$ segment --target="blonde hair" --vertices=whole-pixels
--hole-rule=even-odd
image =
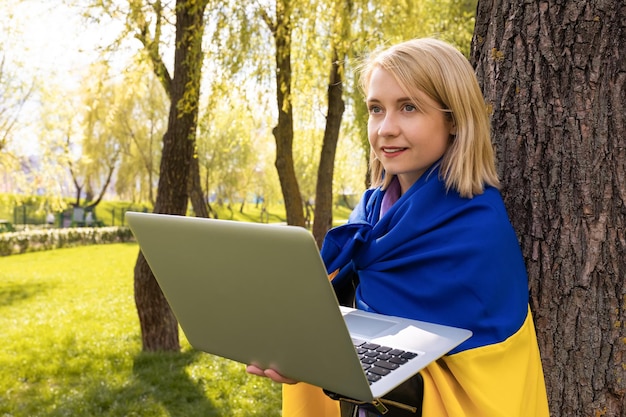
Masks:
[[[440,173],[445,182],[447,189],[455,189],[461,196],[470,198],[483,192],[485,185],[500,187],[495,165],[494,154],[491,142],[489,116],[486,104],[472,67],[465,57],[455,48],[439,39],[423,38],[407,41],[375,52],[367,58],[360,68],[360,85],[366,96],[372,73],[375,68],[381,68],[391,73],[401,87],[419,106],[416,91],[420,91],[439,104],[440,108],[449,117],[456,128],[456,134],[452,137],[442,159]],[[385,176],[383,166],[371,150],[370,163],[372,186],[386,188],[392,180],[393,176]]]

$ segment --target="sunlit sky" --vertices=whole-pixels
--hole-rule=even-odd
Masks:
[[[118,32],[111,24],[96,26],[95,24],[87,25],[80,15],[78,8],[71,8],[65,5],[59,0],[23,0],[19,2],[1,0],[0,5],[3,10],[0,14],[0,37],[6,62],[10,68],[21,67],[17,73],[20,78],[30,84],[32,80],[37,79],[42,83],[70,90],[76,88],[90,64],[98,58],[99,48],[110,44]],[[28,154],[36,151],[37,141],[31,127],[22,127],[32,125],[37,113],[37,102],[31,102],[21,113],[20,122],[21,129],[19,143],[14,141],[13,146],[18,152]]]
[[[55,78],[61,76],[67,79],[71,78],[73,70],[78,66],[82,66],[87,56],[79,51],[84,51],[85,40],[93,35],[82,29],[79,17],[65,6],[50,7],[50,2],[29,0],[17,5],[13,22],[17,31],[19,31],[13,39],[17,44],[15,51],[9,43],[7,51],[15,53],[16,57],[21,57],[32,71],[42,74],[48,72],[52,73]]]

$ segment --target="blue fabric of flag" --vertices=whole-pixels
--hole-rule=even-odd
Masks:
[[[321,253],[329,273],[340,269],[339,274],[332,280],[335,286],[355,272],[361,280],[356,292],[356,307],[364,310],[465,328],[473,330],[473,336],[450,353],[454,353],[503,341],[520,329],[527,315],[528,301],[528,284],[525,266],[516,235],[511,225],[499,191],[488,186],[483,193],[470,198],[461,197],[454,189],[447,190],[437,165],[425,173],[381,218],[380,211],[385,191],[379,188],[367,190],[346,224],[330,230],[326,237]]]

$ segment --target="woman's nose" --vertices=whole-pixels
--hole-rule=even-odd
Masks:
[[[387,113],[381,121],[378,130],[378,136],[396,136],[399,132],[399,126],[396,117],[391,113]]]

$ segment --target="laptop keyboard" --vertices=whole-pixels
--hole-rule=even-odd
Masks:
[[[374,383],[417,356],[417,353],[401,350],[352,338],[353,342],[365,373],[370,385]]]

